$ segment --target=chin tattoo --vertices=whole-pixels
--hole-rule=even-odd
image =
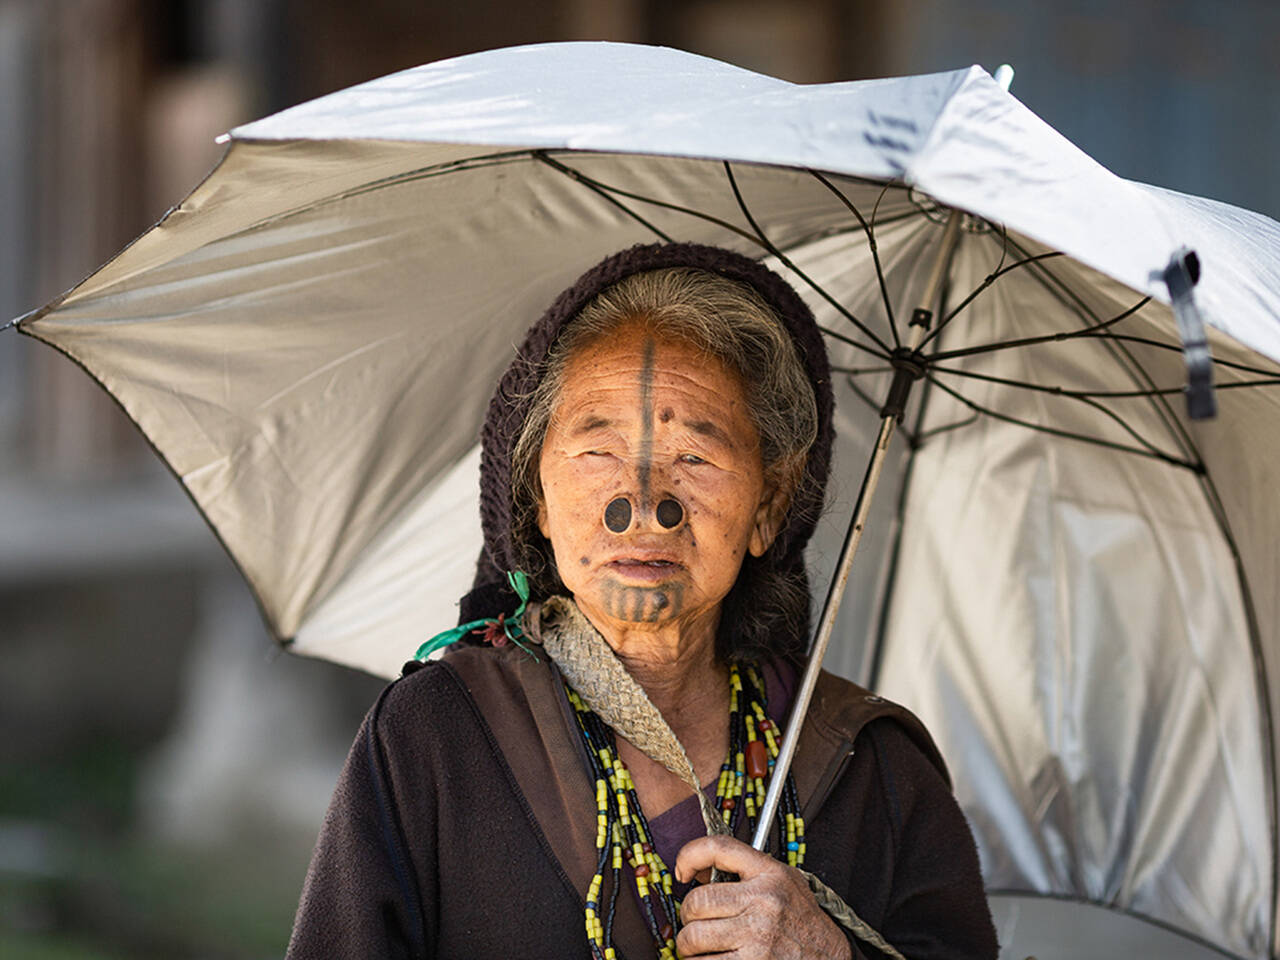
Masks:
[[[612,618],[633,622],[654,623],[677,616],[683,608],[684,585],[678,583],[639,587],[625,585],[609,580],[604,582],[602,589],[603,608]]]

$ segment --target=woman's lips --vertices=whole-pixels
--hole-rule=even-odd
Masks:
[[[683,569],[679,563],[663,558],[647,559],[636,557],[622,557],[607,563],[605,567],[621,579],[639,583],[654,584],[670,580],[673,574]]]

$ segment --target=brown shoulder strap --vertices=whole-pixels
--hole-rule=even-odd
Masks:
[[[464,647],[447,653],[445,659],[463,682],[489,726],[523,794],[533,818],[572,885],[584,899],[596,867],[596,817],[594,784],[589,780],[581,740],[557,670],[544,655],[539,662],[517,648]],[[652,941],[633,897],[624,896],[618,899],[613,936],[618,955],[644,956],[651,951]]]

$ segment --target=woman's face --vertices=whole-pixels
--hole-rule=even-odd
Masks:
[[[765,482],[758,434],[749,416],[744,387],[735,373],[687,342],[666,338],[635,322],[576,352],[567,363],[564,383],[542,447],[539,469],[544,498],[539,508],[539,528],[552,544],[560,577],[592,622],[629,629],[716,620],[720,603],[736,580],[745,552],[760,556],[772,542],[778,510],[773,486]]]

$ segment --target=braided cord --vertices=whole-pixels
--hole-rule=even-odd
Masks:
[[[877,931],[859,917],[856,913],[838,894],[812,873],[803,869],[799,871],[804,875],[812,892],[820,907],[836,922],[848,930],[856,937],[894,960],[907,960],[904,956],[884,939]]]

